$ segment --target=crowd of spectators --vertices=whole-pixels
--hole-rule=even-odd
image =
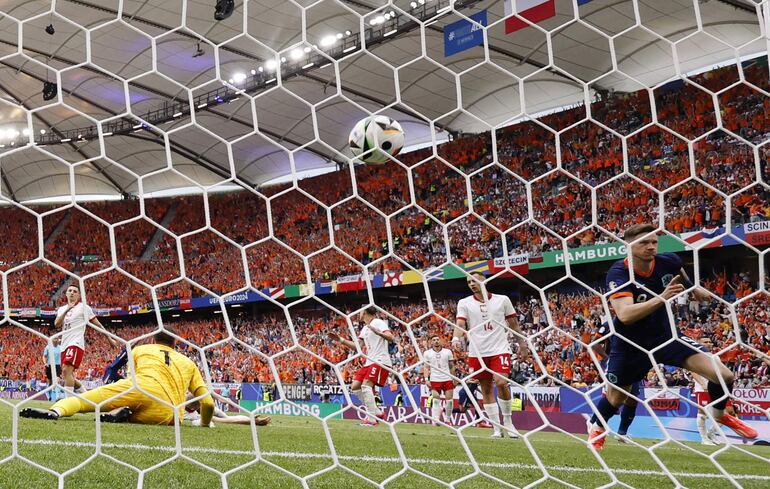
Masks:
[[[654,95],[658,125],[647,126],[653,119],[648,91],[600,94],[590,107],[593,121],[584,121],[586,107],[576,107],[503,128],[492,134],[486,133],[459,138],[438,147],[402,155],[403,166],[395,164],[349,168],[300,181],[297,189],[285,184],[259,190],[145,200],[141,217],[139,200],[91,203],[69,208],[31,207],[36,213],[48,212],[39,224],[35,215],[13,206],[0,207],[0,235],[6,237],[0,250],[0,269],[7,270],[38,258],[42,233],[44,257],[53,264],[37,261],[8,274],[8,296],[10,307],[52,307],[59,302],[63,285],[73,278],[65,272],[88,277],[85,284],[88,302],[95,306],[123,307],[152,299],[151,291],[132,277],[157,287],[157,298],[183,298],[231,291],[248,286],[260,288],[326,280],[363,271],[359,262],[373,273],[409,266],[420,268],[492,258],[503,254],[538,253],[561,246],[560,238],[567,238],[570,246],[607,241],[607,235],[592,227],[594,203],[596,223],[616,235],[632,223],[655,221],[661,209],[658,190],[669,190],[662,199],[666,229],[679,233],[725,225],[727,199],[732,200],[732,224],[770,219],[770,199],[766,188],[758,185],[736,194],[757,180],[758,173],[767,181],[767,145],[760,148],[760,173],[755,165],[753,144],[765,142],[770,134],[767,97],[746,83],[738,83],[736,67],[725,67],[655,90]],[[758,63],[743,68],[746,81],[767,90],[766,66]],[[723,130],[719,130],[713,99],[701,87],[717,91]],[[509,230],[531,216],[536,220]],[[618,178],[626,165],[629,173]],[[690,145],[694,156],[691,173]],[[112,234],[104,222],[115,226]]]
[[[214,382],[302,383],[348,383],[365,358],[330,340],[327,333],[334,332],[349,338],[362,328],[356,319],[324,310],[292,308],[288,314],[278,311],[255,315],[243,314],[230,318],[230,329],[219,315],[204,319],[170,321],[180,336],[191,344],[180,343],[178,348],[202,365],[204,354],[206,369]],[[600,330],[607,317],[597,296],[580,292],[548,292],[545,305],[536,297],[514,297],[514,305],[523,331],[533,348],[530,360],[523,362],[515,352],[511,380],[523,384],[530,382],[539,385],[589,387],[602,383],[597,366],[602,354],[589,351],[604,339]],[[736,373],[740,388],[770,387],[770,299],[766,296],[755,296],[735,308],[735,324],[729,310],[719,301],[700,303],[691,298],[673,302],[672,312],[681,330],[693,339],[708,337],[724,362]],[[452,334],[456,300],[441,298],[432,300],[432,310],[424,300],[382,304],[397,339],[391,348],[394,369],[410,384],[423,382],[419,351],[427,349],[427,339],[437,333],[448,345]],[[42,353],[46,343],[42,337],[16,326],[0,327],[0,379],[22,380],[45,379]],[[104,368],[119,353],[101,332],[89,328],[87,335],[87,353],[78,374],[85,380],[100,380]],[[110,324],[108,330],[126,340],[134,340],[157,329],[156,324],[134,325]],[[651,371],[644,385],[689,385],[690,379],[674,369],[664,369],[664,380]],[[465,352],[455,351],[458,376],[468,375]],[[51,325],[34,325],[34,329],[44,335],[52,334]],[[400,382],[394,374],[389,382]]]

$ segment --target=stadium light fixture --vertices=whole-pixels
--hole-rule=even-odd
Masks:
[[[245,73],[240,72],[235,74],[234,73],[232,80],[239,84],[243,82],[247,77]]]
[[[413,8],[413,9],[417,7],[417,3],[413,1],[410,4],[411,8]]]
[[[324,37],[320,40],[320,46],[323,47],[329,47],[336,43],[337,37],[333,35],[329,35]]]
[[[265,67],[266,69],[271,71],[275,69],[277,65],[277,63],[274,59],[270,59],[265,63]]]
[[[44,101],[48,101],[56,98],[57,94],[57,89],[58,87],[56,83],[48,81],[43,82],[43,90],[42,92]]]
[[[292,50],[290,54],[292,60],[298,60],[302,58],[303,57],[303,53],[302,49],[297,48],[293,50]]]
[[[232,15],[234,8],[234,0],[217,0],[215,7],[215,12],[214,16],[215,20],[220,21],[226,19]]]
[[[44,129],[42,129],[39,131],[41,135],[45,135],[46,134],[46,130]]]
[[[351,31],[350,30],[346,30],[345,33],[346,36],[350,36],[351,35]]]
[[[250,69],[250,74],[252,75],[256,75],[256,71],[257,70],[253,69],[251,71]]]
[[[30,130],[28,128],[24,128],[22,131],[22,133],[24,136],[28,136],[30,134]]]

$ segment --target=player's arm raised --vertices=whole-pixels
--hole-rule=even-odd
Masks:
[[[333,332],[328,333],[328,337],[334,341],[339,343],[348,348],[354,350],[356,349],[356,345],[353,341],[346,339],[342,337],[338,334]]]
[[[711,299],[711,295],[702,287],[697,286],[692,291],[693,295],[697,301],[707,301]],[[682,278],[682,283],[689,287],[692,286],[692,283],[683,267],[680,270],[680,274]]]
[[[682,277],[677,274],[661,294],[643,302],[638,303],[634,303],[633,296],[619,295],[611,296],[610,302],[619,320],[623,323],[628,325],[636,322],[646,317],[665,304],[666,301],[683,292],[686,289],[682,283]]]

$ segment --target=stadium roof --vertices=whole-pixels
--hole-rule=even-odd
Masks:
[[[385,2],[357,0],[323,1],[304,11],[286,0],[260,0],[237,3],[233,16],[217,23],[213,18],[213,0],[124,0],[122,17],[117,14],[118,0],[59,0],[52,14],[50,1],[0,0],[0,101],[0,194],[18,202],[70,194],[87,195],[130,194],[216,183],[234,176],[253,187],[291,172],[324,168],[345,161],[347,136],[354,123],[369,112],[380,111],[399,120],[407,132],[407,145],[423,144],[452,132],[477,132],[521,118],[523,112],[534,114],[581,102],[595,90],[629,91],[662,83],[673,76],[766,50],[754,4],[746,0],[700,2],[696,14],[692,0],[639,0],[638,13],[642,25],[635,27],[635,1],[594,0],[579,8],[579,23],[571,0],[556,0],[557,16],[511,34],[505,33],[503,1],[456,1],[456,12],[444,8],[448,1],[396,2],[403,12],[390,8],[371,11]],[[488,62],[484,62],[484,49],[476,47],[445,58],[443,27],[488,8]],[[44,102],[41,92],[45,80],[58,81],[61,99]],[[273,64],[282,59],[282,86],[276,86]],[[368,48],[362,52],[359,41],[362,31]],[[102,122],[103,145],[98,137],[97,122]],[[30,127],[36,144],[28,146]],[[45,32],[48,24],[54,25],[54,35]],[[64,162],[76,163],[72,172]],[[191,124],[191,111],[199,127]]]

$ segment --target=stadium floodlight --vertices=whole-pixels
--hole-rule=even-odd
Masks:
[[[297,48],[293,50],[292,50],[290,54],[291,59],[296,61],[302,58],[304,53],[302,49]]]
[[[270,59],[265,63],[265,67],[266,69],[271,71],[275,69],[277,65],[277,63],[274,59]]]
[[[234,10],[234,0],[217,0],[215,8],[215,12],[214,16],[215,20],[220,21],[226,19],[231,16]]]
[[[54,99],[57,95],[58,87],[56,83],[48,81],[43,83],[43,90],[42,92],[44,101],[48,101]]]
[[[46,134],[46,130],[45,129],[41,129],[40,132],[41,135],[45,135]]]
[[[239,84],[244,82],[247,77],[248,76],[244,73],[241,72],[234,74],[232,80],[234,80],[234,82]]]
[[[336,43],[337,37],[333,35],[329,35],[324,37],[320,40],[320,46],[323,47],[329,47]]]

